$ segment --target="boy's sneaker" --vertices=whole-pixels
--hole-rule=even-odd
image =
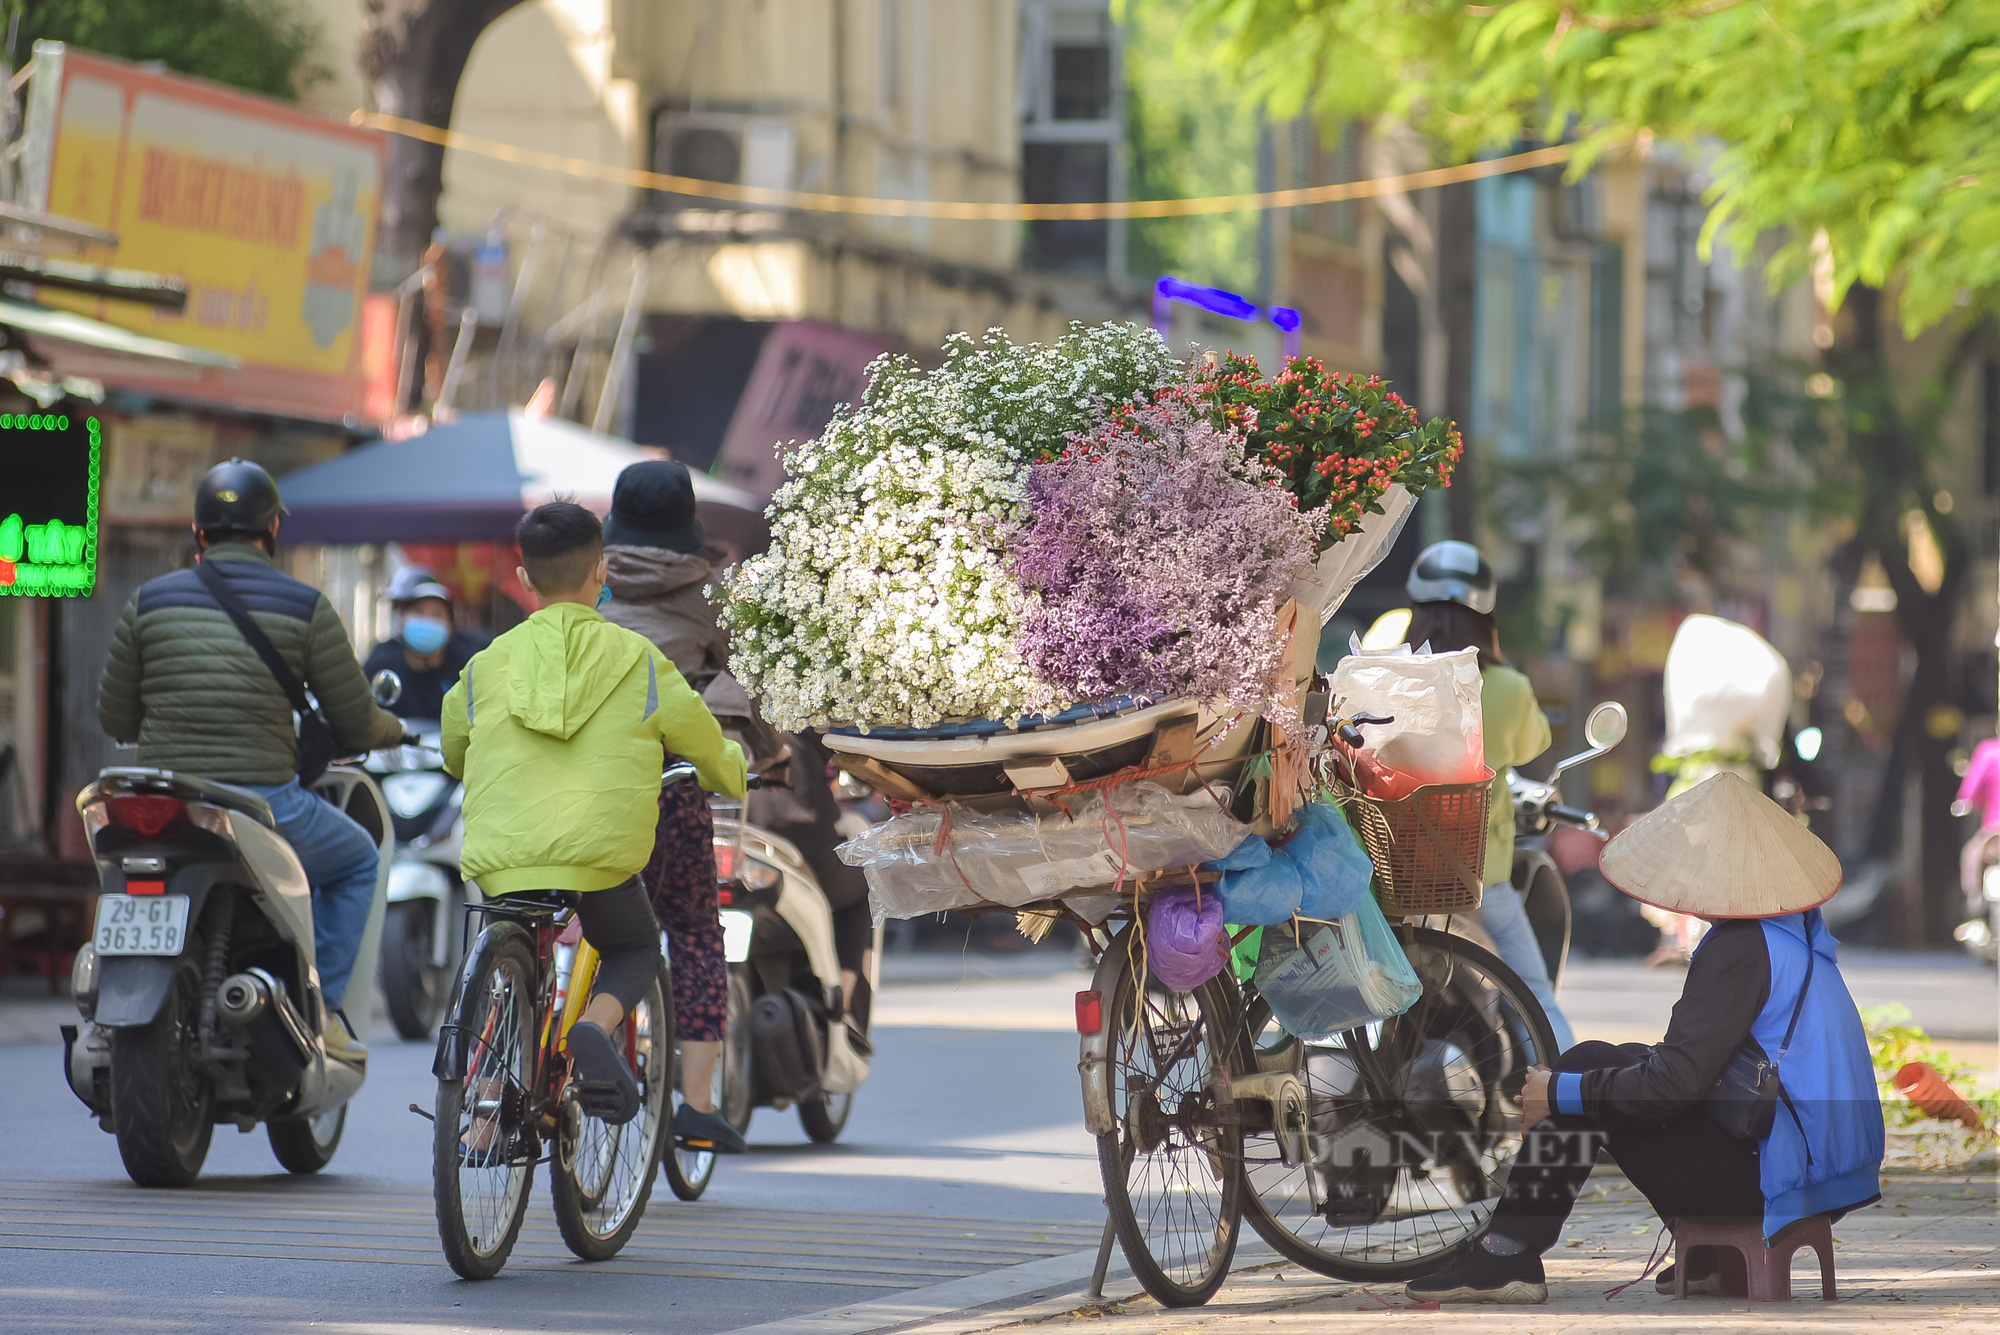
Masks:
[[[717,1113],[699,1111],[684,1102],[675,1112],[672,1128],[676,1144],[698,1150],[707,1150],[719,1154],[742,1154],[748,1151],[747,1142],[739,1131]]]
[[[1506,1256],[1488,1247],[1493,1243],[1504,1249],[1520,1248],[1518,1244],[1490,1233],[1482,1237],[1462,1258],[1433,1275],[1406,1283],[1405,1293],[1411,1300],[1450,1303],[1540,1304],[1547,1302],[1547,1285],[1540,1254],[1522,1249]]]
[[[621,1125],[635,1119],[641,1107],[641,1091],[636,1078],[609,1036],[595,1023],[580,1020],[569,1029],[566,1046],[575,1067],[579,1083],[579,1102],[584,1112],[610,1125]]]

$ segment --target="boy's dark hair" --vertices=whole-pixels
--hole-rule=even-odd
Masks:
[[[603,552],[602,524],[595,513],[569,500],[555,500],[537,507],[520,519],[515,534],[522,553],[522,563],[536,589],[545,592],[567,592],[581,585]]]

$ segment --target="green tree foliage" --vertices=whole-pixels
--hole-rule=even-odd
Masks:
[[[1647,134],[1688,143],[1714,139],[1727,146],[1708,196],[1714,205],[1703,240],[1726,234],[1746,252],[1764,232],[1783,227],[1786,239],[1769,266],[1774,284],[1809,272],[1822,235],[1837,297],[1854,284],[1900,284],[1899,313],[1907,333],[1935,324],[1965,297],[2000,289],[2000,5],[1986,0],[1506,0],[1196,0],[1182,42],[1209,51],[1280,119],[1309,106],[1329,125],[1353,115],[1389,114],[1425,128],[1462,156],[1539,137],[1583,136],[1578,168],[1613,146]]]
[[[85,50],[138,62],[159,61],[172,71],[295,102],[303,90],[329,76],[318,56],[321,39],[320,24],[292,0],[13,0],[0,13],[20,18],[13,51],[16,64],[27,61],[35,40],[60,41]]]
[[[1253,104],[1218,86],[1211,69],[1177,40],[1192,7],[1191,0],[1152,0],[1127,12],[1124,40],[1127,99],[1128,193],[1131,198],[1176,198],[1255,191],[1259,122]],[[1181,218],[1137,220],[1128,223],[1128,273],[1143,281],[1165,273],[1238,291],[1251,291],[1257,280],[1257,212],[1242,212]]]

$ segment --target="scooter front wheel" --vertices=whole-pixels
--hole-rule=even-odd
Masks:
[[[814,1143],[826,1144],[835,1141],[843,1131],[852,1110],[854,1095],[850,1093],[822,1094],[799,1102],[798,1110],[803,1129]]]
[[[343,1103],[339,1107],[317,1115],[278,1120],[267,1124],[267,1132],[273,1153],[283,1167],[293,1174],[310,1174],[318,1172],[328,1164],[337,1150],[343,1134],[348,1105]]]
[[[399,1036],[409,1041],[431,1036],[442,1013],[457,961],[441,967],[433,963],[437,908],[434,900],[419,899],[391,905],[382,925],[381,985],[391,1021]]]

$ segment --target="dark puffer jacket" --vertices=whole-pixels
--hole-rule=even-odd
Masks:
[[[101,680],[98,707],[102,728],[119,741],[139,743],[137,763],[241,784],[280,785],[296,774],[296,731],[290,705],[274,678],[191,568],[170,573],[143,584],[123,612]],[[205,552],[286,662],[311,691],[343,745],[356,751],[394,744],[403,732],[401,721],[376,706],[338,615],[321,592],[276,570],[264,552],[247,544],[218,544]]]

